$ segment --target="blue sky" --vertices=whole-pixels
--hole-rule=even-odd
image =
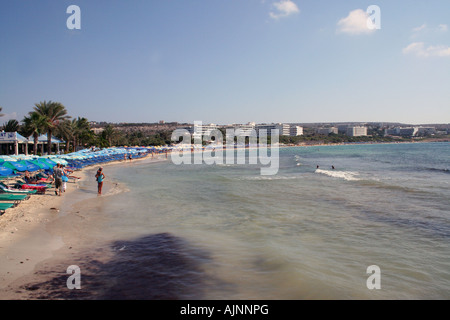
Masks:
[[[70,115],[96,121],[125,122],[155,122],[160,120],[184,122],[202,121],[206,123],[287,122],[312,122],[371,121],[416,123],[450,123],[450,4],[449,0],[405,1],[243,0],[88,0],[55,1],[19,0],[1,0],[0,5],[0,104],[5,115],[0,122],[13,118],[20,120],[40,101],[49,100],[63,102]],[[378,5],[381,11],[381,30],[371,30],[366,27],[368,5]],[[69,30],[65,23],[71,15],[65,11],[72,4],[81,8],[81,30]]]

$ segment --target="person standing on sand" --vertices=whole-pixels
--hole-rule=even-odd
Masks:
[[[103,181],[105,178],[105,176],[102,170],[104,168],[100,167],[96,175],[96,179],[98,183],[98,195],[101,195],[102,193]]]
[[[59,192],[59,196],[63,195],[62,194],[62,181],[63,171],[62,166],[61,164],[57,164],[57,165],[53,172],[55,181],[55,195],[58,195],[58,190]]]

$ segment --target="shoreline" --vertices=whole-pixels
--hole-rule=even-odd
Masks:
[[[34,283],[48,264],[66,257],[68,261],[73,261],[73,257],[78,253],[87,248],[92,250],[89,231],[96,231],[89,229],[90,222],[105,218],[105,215],[96,217],[90,216],[88,210],[84,210],[93,204],[99,208],[104,201],[96,201],[97,197],[93,190],[97,188],[92,177],[96,169],[100,166],[104,167],[107,175],[107,169],[129,167],[140,164],[170,161],[170,154],[167,159],[164,153],[153,156],[149,156],[139,159],[115,161],[87,167],[73,173],[83,179],[76,183],[68,182],[66,193],[60,197],[54,195],[54,188],[48,189],[46,195],[34,195],[28,200],[24,201],[15,208],[8,210],[0,219],[0,258],[2,262],[0,269],[0,300],[6,300],[27,299],[31,293],[27,288],[29,284]],[[103,197],[106,202],[108,197],[117,193],[113,192],[106,195],[118,183],[110,183],[106,189]],[[80,185],[88,183],[91,190],[89,198]],[[80,235],[88,235],[82,239],[76,237]],[[426,143],[424,142],[400,142],[404,143]],[[303,147],[301,146],[284,146],[288,147]]]
[[[83,195],[79,184],[90,180],[89,174],[100,166],[104,168],[120,166],[128,166],[147,162],[151,163],[163,161],[167,161],[164,154],[160,154],[153,157],[149,156],[139,159],[115,161],[87,167],[74,172],[73,175],[82,178],[76,182],[68,182],[66,191],[61,197],[54,194],[55,187],[48,188],[45,195],[33,195],[27,200],[22,201],[17,207],[9,209],[0,217],[0,258],[2,262],[0,268],[0,300],[10,300],[23,299],[27,294],[21,292],[20,288],[33,280],[32,278],[39,264],[67,253],[67,248],[72,249],[70,237],[65,236],[70,233],[73,226],[63,224],[63,229],[59,230],[53,227],[63,220],[72,213],[78,214],[77,203],[83,200]],[[107,198],[106,192],[115,186],[105,184],[103,197]],[[95,182],[91,182],[96,190]]]

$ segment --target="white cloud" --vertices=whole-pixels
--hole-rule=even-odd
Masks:
[[[415,55],[419,57],[450,57],[450,47],[448,46],[428,46],[427,48],[423,42],[414,42],[409,45],[405,48],[403,49],[403,53],[406,54],[411,54]]]
[[[448,25],[446,24],[440,24],[436,27],[430,27],[426,24],[424,22],[424,24],[418,27],[416,27],[412,29],[413,33],[412,37],[415,37],[419,35],[425,35],[427,34],[447,32],[448,30]]]
[[[270,12],[270,17],[274,19],[278,19],[284,17],[286,17],[290,15],[299,13],[300,11],[298,7],[293,1],[289,0],[282,0],[274,3],[273,6],[274,7],[276,12]]]
[[[418,32],[423,30],[427,28],[427,26],[428,25],[424,24],[418,27],[414,28],[413,27],[413,32]]]
[[[344,33],[354,35],[364,34],[368,34],[373,33],[376,29],[370,29],[367,22],[370,16],[366,12],[361,9],[357,9],[350,12],[348,16],[340,20],[337,24],[337,33]]]
[[[445,32],[449,31],[448,30],[448,26],[445,24],[440,24],[438,27],[438,31]]]

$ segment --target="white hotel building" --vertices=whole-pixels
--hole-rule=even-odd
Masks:
[[[353,137],[362,136],[367,136],[367,127],[359,126],[355,126],[351,127],[348,127],[347,130],[346,134],[349,136]]]

